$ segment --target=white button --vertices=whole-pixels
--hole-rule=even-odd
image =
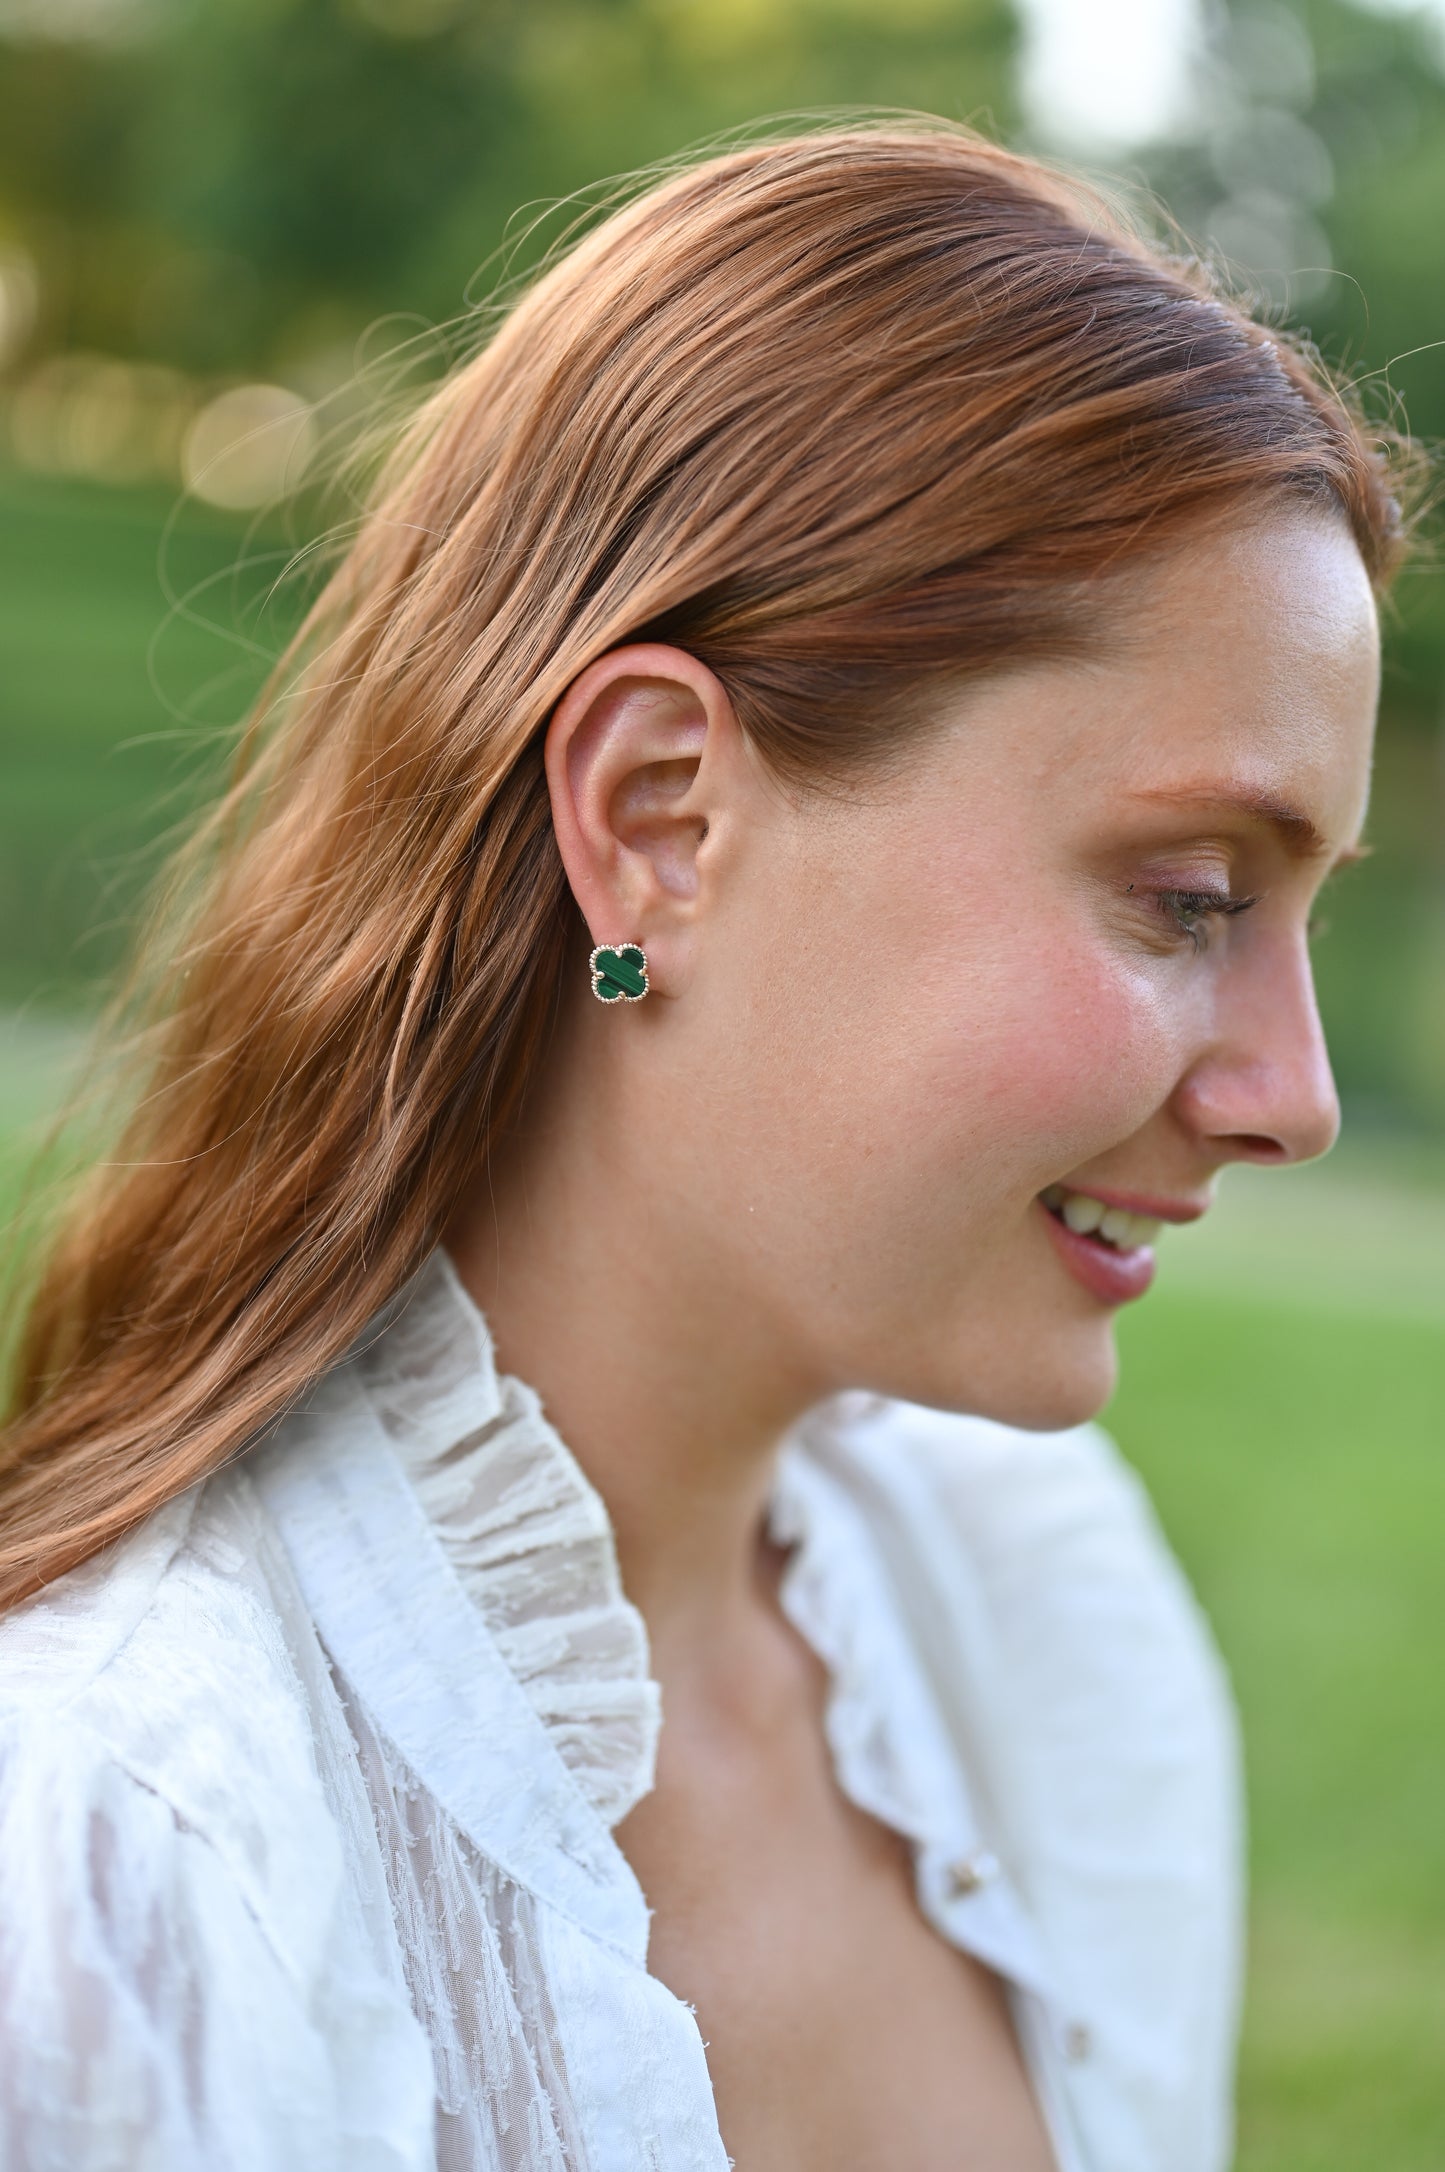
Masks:
[[[957,1900],[976,1893],[986,1884],[998,1875],[999,1867],[997,1860],[990,1852],[982,1851],[949,1864],[947,1871],[949,1897]]]
[[[1063,2050],[1065,2058],[1072,2063],[1083,2061],[1089,2056],[1092,2049],[1091,2033],[1085,2024],[1076,2021],[1067,2025],[1063,2033]]]

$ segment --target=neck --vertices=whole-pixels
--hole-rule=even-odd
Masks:
[[[720,1247],[687,1221],[685,1185],[669,1182],[655,1132],[648,1152],[629,1152],[594,1080],[573,1106],[557,1098],[516,1137],[455,1215],[444,1239],[463,1282],[488,1317],[503,1368],[530,1383],[610,1512],[625,1590],[644,1615],[661,1666],[707,1666],[726,1616],[755,1605],[766,1576],[764,1518],[779,1442],[788,1428],[825,1390],[789,1358],[780,1324],[730,1275]]]

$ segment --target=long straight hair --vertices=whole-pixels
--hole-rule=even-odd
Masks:
[[[552,834],[540,745],[553,704],[592,658],[639,637],[680,643],[717,672],[763,757],[800,779],[896,751],[911,726],[919,680],[1086,652],[1107,619],[1108,580],[1207,522],[1287,499],[1331,510],[1348,524],[1377,583],[1398,556],[1401,522],[1388,442],[1302,346],[1249,317],[1198,263],[1154,243],[1092,190],[958,128],[926,123],[838,128],[758,142],[668,173],[556,260],[402,431],[355,535],[247,723],[232,785],[187,852],[144,953],[147,1075],[116,1146],[74,1195],[35,1281],[0,1448],[0,1607],[79,1563],[251,1443],[337,1358],[428,1254],[460,1190],[513,1118],[544,1051],[564,966],[581,934]]]

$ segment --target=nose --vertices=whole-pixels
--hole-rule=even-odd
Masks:
[[[1302,942],[1293,956],[1276,960],[1273,970],[1222,994],[1215,1038],[1182,1080],[1176,1096],[1176,1113],[1216,1160],[1280,1164],[1303,1162],[1328,1152],[1341,1127],[1339,1101],[1323,1033],[1308,956]]]

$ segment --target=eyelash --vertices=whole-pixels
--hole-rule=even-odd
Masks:
[[[1204,923],[1211,918],[1235,917],[1247,911],[1259,902],[1259,895],[1235,896],[1220,892],[1174,889],[1163,889],[1152,894],[1154,901],[1170,923],[1172,929],[1190,940],[1196,952],[1202,951],[1207,945],[1208,931]]]

